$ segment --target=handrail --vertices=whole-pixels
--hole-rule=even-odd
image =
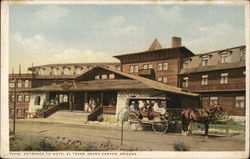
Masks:
[[[62,104],[59,104],[49,109],[43,111],[37,114],[39,115],[36,116],[40,116],[44,118],[45,118],[51,115],[62,108],[61,105]]]
[[[93,110],[88,116],[88,120],[95,120],[99,114],[101,114],[103,111],[102,106],[97,107],[95,110]]]

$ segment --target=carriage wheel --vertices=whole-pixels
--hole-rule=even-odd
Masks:
[[[167,120],[163,120],[161,121],[157,121],[152,123],[152,128],[156,134],[157,133],[162,134],[166,132],[168,128],[168,121]]]

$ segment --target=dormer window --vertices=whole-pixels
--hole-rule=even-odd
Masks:
[[[75,74],[77,75],[81,74],[81,72],[82,68],[80,67],[76,67]]]
[[[116,66],[116,70],[119,71],[121,71],[121,66],[119,65],[120,66]]]
[[[241,51],[241,61],[245,61],[246,55],[246,50],[244,49],[242,50]]]
[[[202,56],[201,59],[201,66],[207,66],[208,65],[208,61],[209,59],[208,55],[204,55],[206,56]]]
[[[52,70],[52,74],[55,75],[59,74],[58,73],[58,68],[53,68]]]
[[[230,61],[229,56],[231,55],[227,52],[225,53],[221,53],[220,56],[220,63],[229,63]]]
[[[185,59],[184,61],[183,59],[182,68],[186,69],[184,68],[188,68],[188,65],[190,60],[189,59]]]
[[[114,79],[115,78],[115,74],[109,74],[109,79]]]
[[[69,73],[69,67],[65,67],[63,71],[64,76],[65,75],[68,75]]]

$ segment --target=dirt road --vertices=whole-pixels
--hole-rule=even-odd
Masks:
[[[204,136],[197,134],[190,136],[183,136],[179,133],[156,134],[151,131],[124,131],[124,139],[123,143],[127,146],[136,147],[146,150],[169,151],[173,151],[173,144],[178,141],[182,141],[189,146],[191,151],[243,151],[245,146],[244,136],[242,135],[233,136],[229,137],[216,135],[212,135],[206,140]],[[55,137],[63,137],[75,140],[87,141],[96,142],[105,142],[109,141],[115,144],[120,144],[120,138],[121,134],[120,130],[114,128],[100,127],[95,127],[80,125],[76,125],[57,123],[48,123],[29,121],[21,120],[23,121],[17,121],[16,128],[16,133],[22,135],[46,136]],[[12,126],[12,122],[10,122],[10,126]]]

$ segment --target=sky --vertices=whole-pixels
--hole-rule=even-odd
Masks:
[[[9,71],[11,72],[13,67],[15,72],[18,72],[18,67],[21,63],[23,73],[26,73],[28,68],[34,63],[34,66],[38,65],[58,63],[112,62],[120,62],[111,56],[142,51],[147,50],[156,37],[164,49],[165,48],[171,47],[171,37],[177,36],[182,38],[182,45],[186,47],[196,54],[243,45],[245,45],[244,28],[245,24],[244,5],[176,5],[162,4],[160,5],[110,4],[103,5],[99,4],[64,5],[46,4],[17,4],[10,5],[9,12],[9,44],[10,48],[9,57]]]

